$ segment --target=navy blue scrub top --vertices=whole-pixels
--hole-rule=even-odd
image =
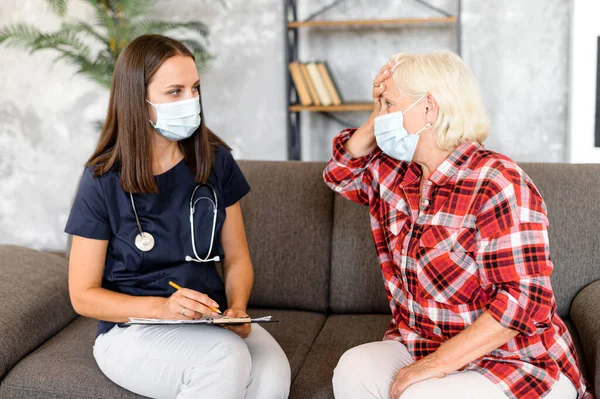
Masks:
[[[151,233],[155,240],[154,248],[147,252],[140,251],[135,245],[135,237],[139,233],[129,194],[120,187],[120,172],[116,168],[99,177],[94,177],[92,168],[85,168],[80,185],[65,228],[66,233],[83,237],[109,241],[102,283],[103,288],[128,295],[169,297],[175,290],[167,283],[171,280],[183,287],[192,289],[206,294],[217,302],[224,311],[227,307],[224,284],[217,272],[214,262],[200,263],[184,261],[186,256],[195,257],[192,247],[189,217],[190,198],[195,187],[194,174],[183,160],[170,170],[154,177],[159,189],[159,194],[132,194],[143,231]],[[212,253],[208,254],[213,220],[213,206],[210,201],[201,200],[196,203],[194,218],[196,249],[200,258],[219,256],[224,260],[220,237],[225,218],[225,209],[237,202],[250,191],[250,187],[230,152],[220,145],[216,151],[214,165],[208,182],[215,188],[218,199],[217,221]],[[214,193],[208,185],[201,185],[193,198],[208,197],[214,201]],[[117,324],[100,320],[97,335],[108,331]]]

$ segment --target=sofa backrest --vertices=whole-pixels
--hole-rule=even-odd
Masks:
[[[334,206],[331,276],[330,308],[334,313],[391,313],[384,289],[383,280],[377,257],[375,245],[370,226],[369,215],[369,208],[352,202],[336,194]]]
[[[563,317],[568,316],[570,306],[574,297],[584,286],[600,278],[600,164],[593,165],[525,163],[521,166],[534,181],[547,205],[550,223],[549,234],[551,259],[554,265],[554,270],[551,278],[559,315]],[[336,195],[334,211],[331,282],[331,309],[335,312],[384,312],[388,306],[383,291],[381,274],[377,262],[373,239],[370,232],[368,208],[351,203]]]
[[[546,202],[550,224],[549,231],[550,253],[554,266],[554,270],[551,278],[560,316],[567,316],[574,296],[584,287],[591,282],[600,279],[600,165],[523,163],[521,167],[532,179]]]
[[[67,325],[76,317],[69,298],[68,287],[68,272],[67,261],[61,257],[25,248],[8,245],[0,245],[0,291],[2,295],[2,306],[0,306],[0,380],[16,363]]]
[[[322,172],[326,164],[321,162],[286,162],[240,161],[240,165],[252,188],[251,193],[241,201],[256,278],[250,306],[293,308],[318,311],[330,310],[341,313],[389,313],[389,306],[383,290],[381,274],[370,229],[368,207],[360,206],[333,194],[323,183]],[[574,297],[584,286],[600,278],[600,163],[593,165],[534,163],[525,163],[520,165],[533,180],[547,204],[550,222],[549,236],[551,256],[554,266],[552,281],[559,314],[564,317],[568,315],[570,305]]]
[[[256,278],[250,302],[250,306],[265,307],[290,308],[324,312],[328,310],[333,208],[333,193],[323,182],[322,174],[325,163],[239,161],[240,166],[251,187],[251,191],[241,202],[248,241]]]

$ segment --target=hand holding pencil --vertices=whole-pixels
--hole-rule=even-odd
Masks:
[[[163,303],[163,305],[159,311],[159,318],[166,319],[200,319],[203,315],[214,316],[221,314],[218,303],[212,299],[207,295],[191,289],[183,288],[172,281],[168,284],[177,290]]]

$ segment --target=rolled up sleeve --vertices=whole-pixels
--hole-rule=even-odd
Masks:
[[[326,184],[334,191],[346,198],[362,205],[368,205],[369,201],[369,194],[371,190],[376,189],[371,168],[373,159],[381,152],[378,148],[372,153],[358,158],[354,158],[346,151],[345,144],[357,129],[348,129],[343,131],[334,139],[333,146],[333,155],[323,173],[323,177]]]
[[[478,216],[478,228],[481,235],[478,245],[476,258],[480,268],[480,277],[483,287],[490,295],[491,299],[487,306],[489,313],[503,326],[530,336],[541,332],[551,325],[552,316],[555,311],[554,298],[550,278],[553,267],[550,258],[548,236],[548,225],[545,206],[533,183],[510,172],[505,179],[496,179],[495,184],[488,188],[488,199]]]

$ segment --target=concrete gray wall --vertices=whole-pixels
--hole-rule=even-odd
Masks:
[[[502,1],[480,0],[463,0],[462,27],[462,56],[479,81],[491,125],[490,137],[486,143],[487,147],[506,154],[519,161],[557,162],[566,160],[567,105],[568,101],[568,55],[570,0],[506,0]],[[343,97],[348,101],[369,101],[371,91],[371,81],[384,63],[396,52],[425,52],[441,48],[446,48],[456,51],[456,31],[452,25],[431,25],[427,26],[327,29],[303,30],[301,37],[300,60],[327,60],[340,87]],[[423,16],[432,17],[440,15],[413,1],[377,2],[365,0],[350,0],[319,18],[331,19],[386,18]],[[332,139],[343,126],[322,115],[305,113],[302,117],[303,158],[311,160],[328,159]],[[369,112],[335,114],[351,125],[358,125],[368,118]],[[457,0],[440,0],[429,2],[451,12],[456,12]],[[318,6],[312,2],[301,2],[301,18],[311,14]]]
[[[23,50],[1,47],[0,69],[3,89],[0,93],[0,242],[48,250],[64,250],[66,238],[62,231],[67,218],[77,179],[98,138],[93,122],[104,118],[109,93],[83,77],[74,75],[74,68],[62,62],[53,63],[55,54],[49,50],[28,56]],[[569,19],[569,0],[464,0],[463,56],[480,82],[493,127],[488,146],[522,161],[565,161]],[[286,158],[286,113],[285,109],[282,0],[227,0],[227,10],[212,0],[160,0],[153,15],[163,18],[203,20],[211,27],[211,48],[216,57],[209,70],[201,76],[204,104],[208,125],[233,146],[235,158],[281,160]],[[452,28],[442,27],[396,27],[357,29],[303,30],[300,49],[303,60],[328,60],[346,100],[369,100],[372,78],[382,64],[398,51],[426,51],[438,48],[454,49],[455,37]],[[326,18],[384,18],[400,16],[425,16],[434,14],[409,0],[385,1],[349,0],[345,4],[325,14]],[[343,126],[320,115],[303,114],[304,160],[325,160],[329,157],[332,138]],[[21,21],[33,23],[46,30],[56,29],[60,23],[42,0],[1,0],[0,5],[0,26]],[[79,18],[91,18],[91,9],[81,1],[72,0],[70,14]],[[324,2],[300,0],[300,13],[305,16]],[[352,124],[361,124],[369,114],[339,114]],[[454,0],[431,0],[433,4],[453,10]]]

